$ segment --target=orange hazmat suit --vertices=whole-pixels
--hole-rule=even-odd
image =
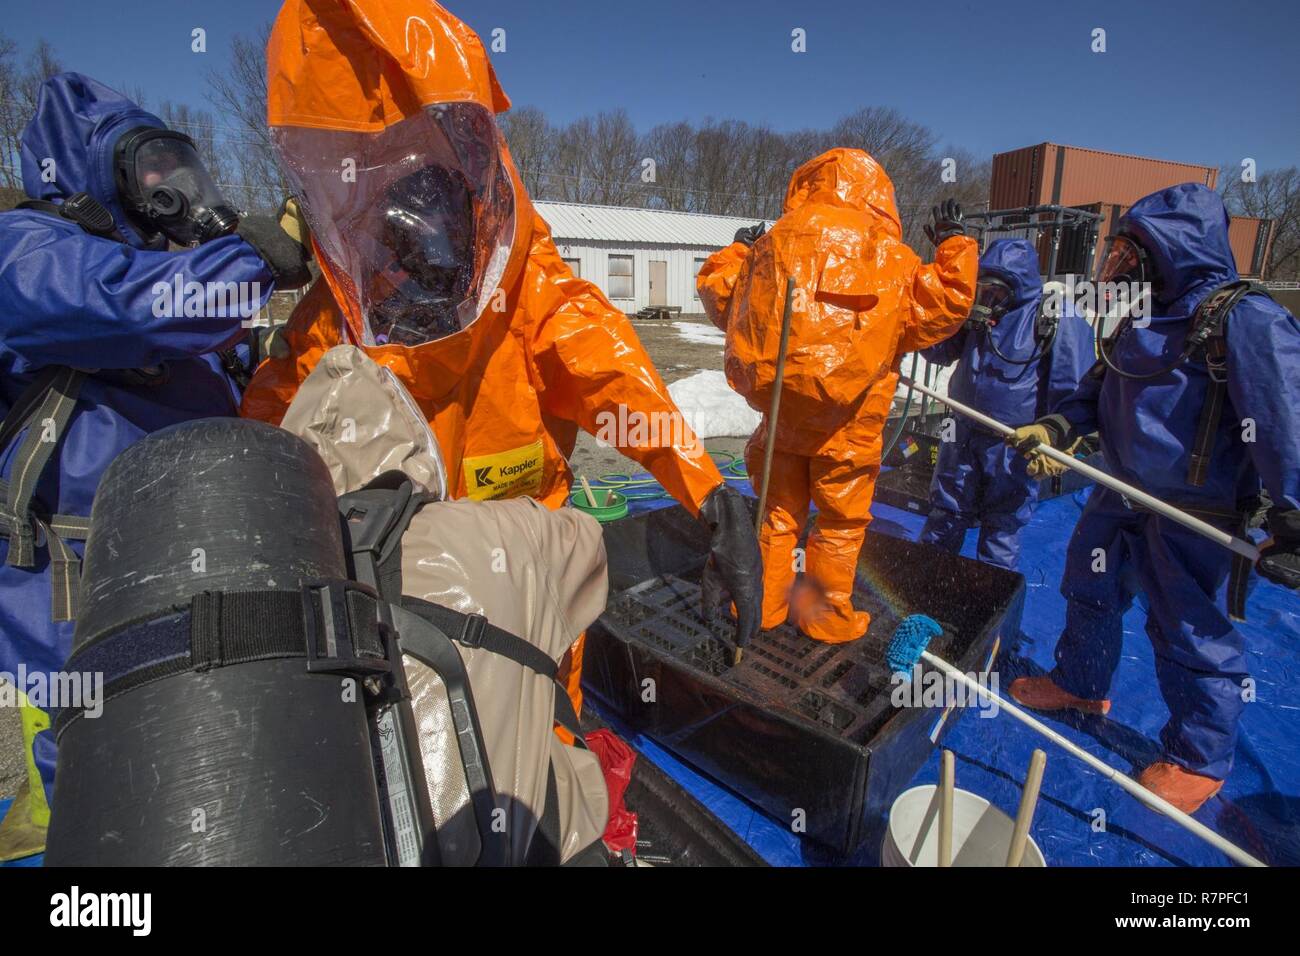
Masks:
[[[780,220],[750,248],[738,241],[714,254],[700,270],[696,285],[709,318],[726,333],[725,366],[729,384],[765,417],[747,444],[746,463],[757,484],[772,423],[766,420],[777,363],[787,277],[794,277],[796,287],[766,511],[760,533],[764,570],[763,628],[775,627],[789,618],[808,636],[827,642],[851,641],[865,635],[871,618],[851,604],[857,558],[871,517],[869,510],[880,465],[883,428],[889,414],[902,355],[943,341],[956,331],[969,314],[978,275],[978,247],[974,239],[956,235],[940,242],[933,263],[925,264],[904,242],[891,181],[878,163],[862,150],[837,148],[808,161],[792,175]],[[806,546],[806,587],[792,603],[797,541],[808,518],[810,500],[818,507],[818,520]]]
[[[724,479],[685,423],[625,315],[591,283],[576,278],[560,258],[544,221],[534,212],[494,117],[510,107],[477,34],[431,0],[287,0],[277,17],[268,45],[268,120],[277,155],[301,200],[323,276],[296,308],[284,334],[287,352],[262,363],[244,395],[242,414],[278,425],[301,383],[328,349],[343,342],[356,345],[403,384],[440,443],[450,496],[483,499],[531,496],[554,508],[564,504],[572,476],[567,460],[582,427],[642,464],[693,514]],[[680,429],[617,427],[638,415],[680,423]],[[577,705],[582,641],[574,646],[568,684]]]

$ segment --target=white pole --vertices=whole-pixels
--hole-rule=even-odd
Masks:
[[[1254,544],[1224,531],[1194,516],[1180,510],[1094,467],[1044,443],[1040,443],[1034,450],[1062,464],[1123,495],[1127,498],[1200,534],[1220,545],[1254,562],[1259,559],[1259,552]],[[1004,436],[1013,435],[1014,429],[978,411],[913,381],[914,388],[944,403],[956,411]],[[907,376],[900,375],[900,380],[910,382]]]
[[[1105,763],[988,689],[944,660],[924,651],[921,658],[1005,710],[1018,720],[1048,738],[1147,805],[1163,813],[1172,820],[1203,839],[1239,863],[1247,866],[1262,867],[1267,865],[1119,771]]]

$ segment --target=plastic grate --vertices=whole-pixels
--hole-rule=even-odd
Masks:
[[[702,616],[699,583],[671,574],[643,581],[612,598],[603,619],[606,626],[624,638],[638,640],[746,692],[745,696],[763,706],[785,708],[859,745],[867,743],[893,714],[891,675],[884,659],[887,644],[900,618],[867,582],[858,579],[854,605],[872,614],[871,628],[865,638],[846,644],[824,644],[805,637],[789,624],[762,633],[747,647],[739,666],[729,667],[729,643],[735,624],[728,618]],[[935,640],[932,650],[941,655],[957,630],[944,621],[945,635]]]

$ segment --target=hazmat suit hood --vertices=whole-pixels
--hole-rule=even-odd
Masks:
[[[1150,255],[1160,284],[1162,304],[1171,306],[1193,293],[1236,280],[1238,276],[1229,240],[1227,211],[1218,193],[1200,184],[1186,183],[1165,189],[1142,198],[1121,218],[1118,230],[1134,235]],[[1182,308],[1171,308],[1170,312],[1182,312]]]
[[[165,239],[150,244],[132,224],[119,200],[114,175],[114,147],[122,134],[136,127],[167,128],[161,119],[114,90],[80,73],[68,72],[55,75],[42,84],[35,113],[21,136],[21,164],[24,189],[30,198],[60,203],[78,192],[88,193],[107,208],[123,238],[135,248],[165,247]]]
[[[324,275],[342,310],[350,339],[359,345],[416,348],[449,338],[479,323],[498,289],[519,272],[526,252],[516,235],[532,214],[494,117],[509,107],[478,37],[463,23],[430,0],[398,0],[380,5],[351,0],[288,0],[277,18],[268,45],[268,120],[278,158],[302,201]]]
[[[982,255],[979,264],[980,275],[993,275],[1006,283],[1012,289],[1012,306],[1037,305],[1042,295],[1042,284],[1039,272],[1039,260],[1034,246],[1025,239],[1004,239],[994,241]]]
[[[804,163],[791,177],[782,212],[788,213],[806,204],[814,203],[850,209],[873,214],[882,221],[888,233],[895,239],[902,239],[902,229],[892,183],[882,166],[863,150],[846,148],[834,148]]]

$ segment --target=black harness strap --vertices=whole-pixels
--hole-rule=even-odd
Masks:
[[[1246,280],[1238,280],[1216,288],[1199,304],[1193,316],[1191,336],[1195,347],[1202,351],[1211,381],[1200,414],[1196,433],[1190,451],[1187,482],[1194,487],[1202,487],[1207,479],[1218,429],[1227,395],[1227,365],[1226,322],[1232,310],[1245,296],[1253,293],[1268,294],[1262,285]]]
[[[390,606],[390,613],[398,632],[400,651],[431,667],[443,680],[453,712],[468,712],[467,726],[456,735],[483,850],[480,862],[503,862],[508,852],[504,838],[483,824],[495,810],[494,786],[463,659],[450,642],[496,654],[553,681],[553,721],[573,735],[575,746],[586,748],[581,726],[565,687],[556,679],[558,664],[540,648],[474,614],[469,614],[402,594],[401,539],[419,508],[437,497],[415,492],[413,483],[401,472],[388,472],[372,480],[366,487],[340,497],[339,508],[347,534],[352,575],[375,589]],[[537,832],[526,853],[528,865],[557,865],[561,858],[558,790],[553,767],[548,767],[547,796]],[[407,625],[406,614],[428,627],[427,631]],[[603,859],[603,845],[597,840],[598,853]]]
[[[1260,509],[1257,501],[1246,503],[1239,510],[1221,509],[1195,504],[1173,504],[1180,510],[1230,532],[1243,539],[1247,537]],[[1248,558],[1234,552],[1232,556],[1225,598],[1226,608],[1230,618],[1235,621],[1246,621],[1247,588],[1253,565]],[[1132,510],[1159,517],[1158,513],[1144,507],[1124,497],[1125,504]]]
[[[339,508],[348,531],[353,573],[358,580],[374,588],[390,603],[400,605],[433,625],[465,648],[480,648],[505,657],[526,668],[555,681],[554,721],[573,735],[577,746],[585,747],[579,721],[566,689],[556,679],[558,664],[540,648],[474,614],[467,614],[402,594],[401,567],[401,538],[417,511],[435,496],[415,493],[413,483],[401,472],[388,472],[372,480],[365,488],[339,497]]]
[[[402,596],[402,606],[434,625],[464,647],[482,649],[506,658],[535,673],[549,678],[555,682],[554,707],[554,721],[572,734],[578,747],[586,749],[580,723],[566,689],[557,680],[558,664],[539,648],[519,637],[492,624],[480,615],[463,613],[419,599]]]
[[[379,598],[369,589],[347,580],[310,583],[298,591],[266,590],[238,592],[202,592],[169,615],[124,624],[83,644],[72,653],[63,669],[70,673],[102,673],[104,702],[149,683],[179,674],[275,658],[307,658],[307,671],[319,673],[382,673],[388,670]],[[79,708],[65,708],[56,713],[53,723],[57,739],[83,711]]]
[[[90,530],[88,517],[46,513],[38,510],[34,491],[64,435],[76,407],[77,397],[87,373],[67,366],[48,367],[29,384],[0,424],[0,449],[7,447],[26,428],[26,433],[14,456],[9,479],[0,481],[0,535],[9,538],[7,564],[21,568],[35,567],[38,532],[43,533],[49,550],[51,570],[51,616],[54,621],[74,620],[78,609],[79,560],[65,540],[85,540]]]

